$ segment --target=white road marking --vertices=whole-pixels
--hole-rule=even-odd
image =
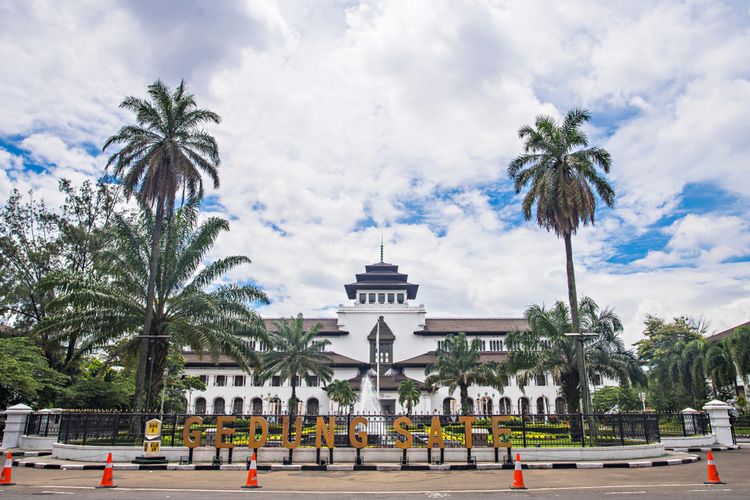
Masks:
[[[335,494],[358,495],[425,495],[437,493],[447,494],[494,493],[517,493],[507,488],[499,489],[480,489],[432,490],[354,491],[347,491],[327,490],[323,491],[309,490],[300,491],[296,490],[261,490],[265,494],[285,494],[304,493],[308,495],[330,495]],[[587,490],[628,490],[648,488],[668,488],[701,487],[703,483],[689,484],[679,484],[625,485],[583,486],[531,488],[527,491],[564,491]],[[187,488],[167,488],[123,487],[119,486],[111,491],[149,492],[189,492],[212,493],[231,493],[246,494],[247,492],[243,490]],[[94,490],[94,486],[78,486],[46,485],[44,486],[30,486],[34,488],[57,489]],[[697,491],[725,491],[716,489],[702,489]]]
[[[689,490],[692,492],[705,492],[724,491],[733,491],[729,488],[704,488],[706,489],[701,489]]]
[[[603,494],[607,495],[619,495],[640,494],[644,494],[646,493],[645,489],[640,491],[626,491],[606,492]]]

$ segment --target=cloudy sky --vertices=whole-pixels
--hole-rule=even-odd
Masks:
[[[103,141],[133,117],[117,108],[124,95],[144,96],[147,85],[159,77],[172,86],[186,78],[199,103],[221,114],[223,123],[210,129],[222,148],[221,187],[211,192],[203,208],[231,219],[232,231],[221,238],[213,256],[243,253],[254,261],[230,278],[259,283],[273,299],[263,314],[332,316],[346,298],[342,285],[376,259],[382,234],[387,258],[420,285],[419,299],[433,316],[519,316],[530,303],[549,303],[566,296],[563,242],[521,218],[519,200],[505,174],[508,161],[521,151],[517,130],[540,114],[559,116],[577,105],[589,108],[594,116],[587,131],[592,141],[610,150],[614,160],[611,179],[619,196],[614,210],[601,210],[595,227],[583,230],[573,239],[579,292],[616,309],[625,323],[627,341],[637,340],[645,314],[704,316],[714,332],[750,319],[750,15],[747,2],[705,0],[660,2],[598,1],[553,2],[488,0],[370,1],[338,0],[227,2],[169,1],[58,1],[0,0],[0,195],[3,200],[14,186],[56,204],[59,177],[78,182],[104,174]]]

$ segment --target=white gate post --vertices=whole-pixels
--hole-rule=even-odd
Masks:
[[[33,411],[29,406],[22,404],[18,404],[5,409],[6,419],[2,445],[2,449],[6,450],[9,449],[17,448],[20,442],[20,438],[24,433],[28,417]]]
[[[729,411],[732,407],[727,403],[717,400],[711,400],[702,408],[709,414],[712,432],[716,439],[716,443],[722,445],[731,445],[733,444],[730,420],[729,417]]]

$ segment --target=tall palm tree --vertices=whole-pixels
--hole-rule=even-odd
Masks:
[[[737,376],[741,379],[744,389],[745,400],[750,402],[750,364],[750,327],[746,326],[737,329],[728,337],[722,341],[728,346],[728,350]]]
[[[349,412],[351,412],[352,406],[357,400],[357,395],[348,382],[344,380],[334,380],[328,384],[326,389],[329,395],[329,399],[337,403],[340,409],[343,406],[349,408]]]
[[[503,392],[504,381],[499,378],[501,373],[494,364],[481,362],[480,353],[482,344],[480,339],[474,339],[469,343],[465,333],[461,332],[459,334],[447,336],[443,344],[436,352],[436,362],[425,369],[426,378],[424,383],[428,386],[446,386],[451,394],[458,388],[460,396],[462,414],[469,414],[472,410],[469,400],[468,389],[470,385],[489,385],[495,387],[498,391]]]
[[[595,193],[610,207],[614,205],[615,191],[598,170],[609,173],[611,162],[610,152],[598,147],[589,147],[588,138],[580,127],[591,118],[586,109],[573,109],[567,113],[562,123],[549,116],[537,116],[534,127],[525,124],[519,130],[519,137],[524,140],[524,152],[511,161],[507,170],[509,176],[514,182],[516,193],[531,185],[522,202],[523,216],[529,221],[534,211],[539,226],[563,238],[565,244],[568,296],[574,332],[580,332],[579,317],[571,239],[580,226],[594,223],[597,202]],[[584,404],[584,411],[589,412],[588,386],[584,383],[581,388]],[[579,370],[584,373],[583,343],[579,341],[578,352]]]
[[[333,371],[330,365],[330,361],[325,352],[325,348],[331,344],[329,340],[316,338],[322,326],[319,322],[306,331],[304,327],[303,317],[300,313],[296,318],[275,322],[276,331],[268,333],[268,350],[263,354],[262,365],[259,375],[264,381],[275,375],[279,375],[289,380],[292,388],[292,396],[288,403],[289,413],[294,414],[297,410],[298,400],[296,396],[296,388],[299,380],[303,377],[317,376],[322,382],[327,383],[333,375]]]
[[[106,140],[103,151],[114,145],[124,145],[121,149],[110,156],[106,167],[113,166],[113,175],[120,179],[127,197],[136,194],[140,203],[149,207],[157,205],[151,237],[150,266],[144,280],[148,283],[134,399],[134,409],[143,408],[146,367],[149,354],[149,337],[159,333],[152,328],[154,310],[157,269],[159,260],[162,225],[165,217],[172,214],[176,193],[180,188],[187,192],[189,200],[203,198],[203,175],[208,175],[216,189],[219,185],[218,168],[220,161],[217,142],[201,128],[206,123],[220,123],[220,117],[210,110],[198,108],[192,95],[187,90],[183,80],[173,92],[158,79],[148,87],[149,100],[131,96],[124,99],[119,107],[135,112],[135,124],[125,125],[117,133]]]
[[[203,265],[219,234],[229,229],[228,221],[218,218],[210,218],[198,225],[197,201],[182,206],[167,223],[160,241],[162,250],[157,272],[153,325],[155,343],[148,370],[153,374],[148,392],[152,397],[144,403],[147,410],[155,409],[154,399],[161,387],[163,373],[169,349],[178,351],[184,347],[215,357],[224,354],[232,356],[245,370],[257,364],[256,355],[249,346],[248,339],[262,337],[265,333],[262,321],[249,306],[253,303],[267,303],[267,296],[256,287],[245,285],[216,285],[223,275],[242,264],[251,263],[246,256],[231,256]],[[56,298],[50,305],[51,314],[40,326],[43,330],[61,336],[80,333],[81,342],[76,356],[82,356],[105,347],[114,347],[113,352],[133,355],[140,352],[140,332],[148,293],[144,285],[150,270],[150,250],[155,221],[150,209],[142,207],[138,217],[128,218],[120,214],[115,215],[112,245],[95,264],[94,271],[85,275],[69,271],[53,274],[44,283],[45,288],[56,292]]]
[[[419,402],[421,395],[421,391],[418,382],[410,379],[401,381],[397,390],[399,398],[399,402],[401,405],[406,407],[407,414],[411,414],[414,405]]]
[[[529,330],[512,332],[508,335],[507,344],[510,354],[503,367],[510,373],[516,373],[518,384],[522,389],[533,376],[541,372],[550,372],[559,384],[569,412],[574,413],[578,411],[580,397],[579,388],[585,384],[580,383],[577,362],[576,339],[565,335],[573,329],[568,307],[564,302],[558,301],[549,309],[533,304],[524,312],[529,324]],[[582,322],[589,330],[598,334],[588,340],[584,351],[591,373],[599,373],[617,380],[624,385],[643,382],[645,378],[636,357],[626,349],[620,337],[622,326],[620,320],[611,309],[600,310],[592,299],[584,297],[581,301]]]

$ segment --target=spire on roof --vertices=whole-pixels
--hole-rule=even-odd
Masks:
[[[380,255],[380,263],[384,263],[384,251],[383,236],[381,233]]]

